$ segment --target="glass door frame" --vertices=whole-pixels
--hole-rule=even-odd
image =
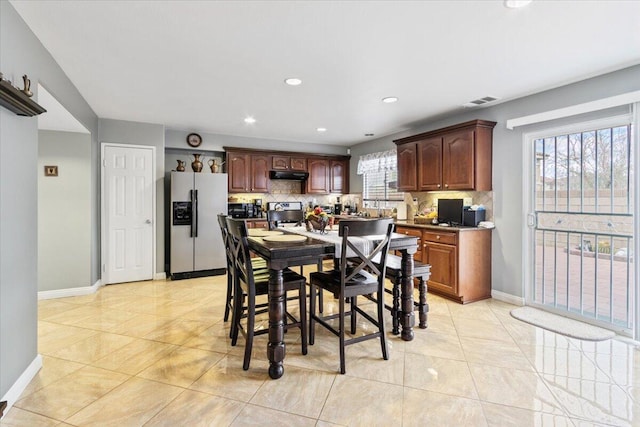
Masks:
[[[523,216],[524,222],[522,239],[523,243],[523,301],[524,305],[539,306],[534,302],[535,256],[535,241],[536,221],[535,206],[536,184],[534,176],[536,157],[534,140],[541,138],[574,133],[590,129],[604,128],[632,124],[631,143],[634,148],[632,161],[633,179],[634,250],[633,262],[637,267],[640,253],[639,210],[640,177],[638,163],[640,148],[638,141],[638,127],[639,111],[635,107],[633,113],[608,117],[599,119],[552,127],[523,134],[523,153],[522,160],[523,182]],[[640,272],[637,268],[632,287],[632,300],[633,306],[631,313],[633,326],[632,330],[607,327],[627,336],[631,336],[638,341],[640,334],[640,303],[639,280]],[[578,318],[578,320],[596,324],[603,326],[597,322],[592,322],[588,319]],[[558,311],[555,313],[571,317],[569,312]]]

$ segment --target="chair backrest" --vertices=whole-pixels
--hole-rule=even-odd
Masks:
[[[300,225],[304,220],[304,212],[301,210],[292,210],[284,211],[268,210],[267,215],[268,226],[269,230],[273,230],[277,228],[279,222],[296,222],[296,225]]]
[[[246,224],[244,220],[227,217],[226,221],[228,233],[228,246],[230,247],[233,259],[234,271],[234,275],[237,275],[237,279],[245,283],[250,287],[254,286],[253,266],[252,265],[250,251],[248,245],[248,237]]]
[[[339,234],[342,238],[340,267],[341,273],[341,280],[343,284],[349,281],[364,269],[384,280],[386,265],[386,255],[388,251],[390,240],[394,227],[393,218],[362,220],[343,220],[339,222]],[[376,236],[375,247],[370,251],[366,251],[367,242],[362,239],[367,236]]]
[[[230,268],[232,268],[234,261],[232,252],[228,241],[229,239],[229,235],[226,221],[227,215],[223,214],[218,214],[217,219],[221,230],[222,240],[225,246],[225,250],[227,261],[227,265],[228,273],[231,274]]]

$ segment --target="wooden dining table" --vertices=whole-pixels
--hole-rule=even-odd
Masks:
[[[284,373],[285,346],[284,338],[285,304],[286,295],[283,283],[283,270],[288,267],[312,264],[316,264],[326,257],[334,256],[336,249],[335,238],[330,239],[325,235],[313,232],[312,237],[308,236],[304,241],[288,242],[277,242],[264,240],[259,237],[252,237],[248,239],[250,249],[255,253],[267,261],[270,274],[268,292],[268,305],[269,321],[267,356],[269,361],[269,376],[273,379],[279,379]],[[417,237],[394,233],[391,238],[390,249],[401,252],[402,260],[401,305],[399,314],[401,329],[401,338],[406,341],[411,341],[414,337],[413,328],[415,324],[413,290],[413,269],[414,265],[413,254],[417,251]],[[375,236],[370,237],[375,241]]]

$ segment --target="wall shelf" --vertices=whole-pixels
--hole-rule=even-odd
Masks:
[[[45,109],[30,98],[21,91],[13,86],[7,80],[2,80],[0,83],[0,105],[20,116],[34,116],[47,111]]]

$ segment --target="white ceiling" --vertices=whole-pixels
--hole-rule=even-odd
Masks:
[[[505,101],[640,63],[640,1],[535,1],[523,9],[506,9],[501,1],[154,1],[10,1],[80,91],[99,117],[162,124],[171,129],[351,146],[366,140],[365,132],[379,137],[400,131],[423,119],[460,112],[466,102],[489,95]],[[291,88],[282,81],[288,77],[301,77],[303,85]],[[380,100],[388,96],[398,96],[399,102],[387,105]],[[243,119],[249,115],[258,120],[252,125],[244,124]],[[328,129],[323,135],[315,131],[320,126]]]

